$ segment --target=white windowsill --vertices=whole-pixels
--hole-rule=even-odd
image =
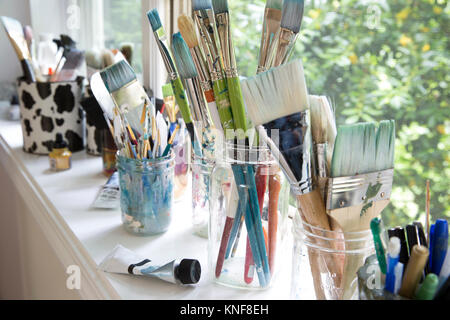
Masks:
[[[11,168],[8,173],[23,192],[23,197],[37,208],[33,213],[64,266],[75,264],[80,265],[82,278],[80,294],[82,298],[97,299],[220,299],[228,300],[241,299],[290,299],[291,252],[286,256],[284,269],[275,285],[267,290],[244,290],[229,288],[210,282],[207,263],[207,240],[194,235],[191,226],[191,206],[190,187],[181,201],[175,203],[173,220],[169,231],[161,235],[149,237],[140,237],[129,234],[122,227],[119,209],[113,210],[100,210],[90,208],[101,186],[107,181],[102,172],[102,158],[87,155],[85,151],[74,153],[72,161],[72,169],[58,173],[49,172],[48,157],[28,154],[22,150],[22,135],[20,123],[7,121],[1,115],[0,121],[0,161]],[[134,276],[105,273],[96,269],[96,265],[114,248],[117,243],[157,262],[163,263],[182,257],[199,259],[202,267],[202,276],[198,285],[187,287],[176,286],[159,280]]]

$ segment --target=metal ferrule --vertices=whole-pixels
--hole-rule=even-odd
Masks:
[[[316,157],[316,172],[318,177],[327,177],[327,168],[326,153],[327,145],[328,144],[325,143],[321,144],[314,144],[315,153]]]
[[[271,43],[274,39],[277,31],[279,29],[281,17],[281,10],[270,8],[266,8],[264,14],[264,23],[262,31],[258,66],[257,73],[263,72],[267,70],[267,65],[269,53],[269,48],[271,47]],[[271,35],[273,35],[273,39],[271,39]]]
[[[197,71],[199,80],[202,86],[202,87],[207,86],[211,87],[210,82],[210,76],[208,71],[206,67],[205,61],[203,59],[203,55],[199,47],[197,46],[193,48],[189,48],[195,67]]]
[[[381,200],[389,200],[391,195],[394,169],[388,169],[380,171],[352,176],[332,178],[328,178],[326,193],[326,206],[327,210],[330,210],[355,206]]]
[[[165,36],[161,39],[157,31],[156,31],[154,32],[153,32],[155,37],[157,41],[156,42],[161,53],[161,55],[162,59],[170,78],[170,80],[174,80],[178,77],[173,58],[167,42],[167,37]]]
[[[232,77],[236,74],[237,77],[237,70],[235,60],[234,52],[231,41],[230,37],[231,37],[229,20],[229,16],[227,12],[222,13],[215,15],[217,26],[217,30],[220,42],[222,55],[226,77]]]
[[[281,65],[285,60],[288,55],[289,51],[296,39],[298,33],[294,33],[293,31],[284,28],[280,28],[275,48],[273,52],[274,58],[273,56],[272,66],[275,67]]]
[[[199,17],[199,21],[201,21],[201,26],[198,28],[204,30],[206,38],[207,37],[210,48],[211,53],[214,59],[219,58],[219,49],[217,45],[218,36],[216,28],[216,23],[214,13],[212,9],[205,9],[204,11],[208,17],[204,17],[201,12],[202,10],[194,11],[194,15]]]
[[[186,91],[190,99],[191,104],[193,108],[195,118],[196,121],[200,121],[203,125],[204,128],[212,127],[211,120],[207,106],[206,100],[198,78],[191,78],[189,79],[185,79],[186,87]]]

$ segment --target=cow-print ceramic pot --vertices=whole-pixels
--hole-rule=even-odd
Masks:
[[[52,143],[56,138],[56,133],[61,133],[68,146],[69,150],[73,152],[79,151],[84,149],[84,112],[79,103],[81,96],[84,82],[82,78],[78,78],[77,81],[64,82],[28,83],[18,80],[18,92],[24,145],[23,146],[24,151],[35,154],[50,154],[52,147]]]

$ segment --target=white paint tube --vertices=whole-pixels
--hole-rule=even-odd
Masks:
[[[201,273],[201,269],[199,261],[194,259],[176,259],[164,265],[156,265],[150,260],[142,257],[130,250],[120,245],[117,245],[110,254],[109,253],[99,265],[100,269],[106,272],[139,275],[158,278],[168,282],[181,285],[194,284],[199,281]]]

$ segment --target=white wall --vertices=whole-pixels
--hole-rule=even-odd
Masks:
[[[0,34],[0,62],[1,66],[0,77],[0,82],[15,82],[15,79],[22,74],[20,63],[10,42],[2,25],[1,27]],[[22,25],[31,25],[31,21],[29,0],[0,0],[0,15],[8,16],[16,19],[22,23]]]

